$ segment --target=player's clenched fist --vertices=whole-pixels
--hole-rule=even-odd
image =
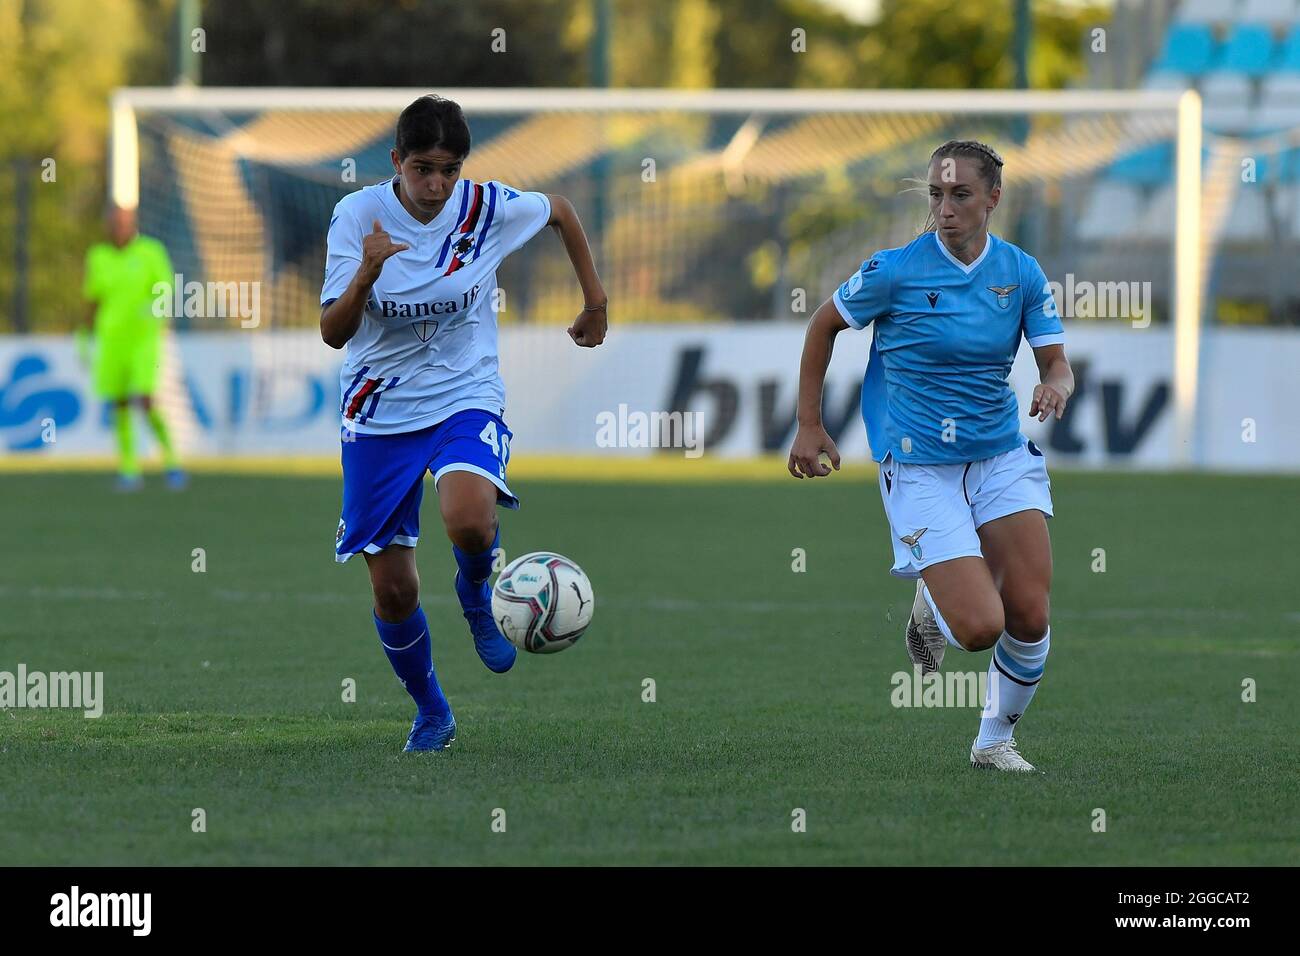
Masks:
[[[576,318],[574,322],[567,330],[572,340],[579,346],[589,348],[602,345],[607,333],[607,315],[606,304],[598,307],[585,308]]]
[[[399,252],[409,249],[409,245],[404,243],[393,243],[390,236],[382,227],[380,221],[376,219],[373,223],[372,232],[363,238],[362,249],[363,260],[361,268],[364,276],[371,282],[377,279],[387,259]]]
[[[823,427],[800,425],[791,450],[787,466],[791,475],[797,478],[806,476],[811,478],[828,476],[833,469],[820,462],[820,456],[824,451],[828,456],[835,471],[840,469],[840,456],[833,441]]]

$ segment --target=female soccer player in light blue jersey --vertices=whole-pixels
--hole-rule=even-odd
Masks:
[[[326,274],[321,296],[321,334],[327,345],[348,350],[341,371],[343,506],[336,537],[336,561],[365,555],[374,594],[374,621],[382,647],[418,710],[405,750],[442,750],[455,738],[456,724],[433,668],[427,620],[419,602],[419,580],[414,556],[425,473],[432,473],[442,518],[458,568],[454,585],[481,660],[494,673],[509,671],[517,653],[498,631],[491,612],[489,578],[500,541],[496,506],[519,507],[506,481],[511,434],[504,420],[505,393],[497,366],[496,271],[502,260],[548,224],[560,233],[586,301],[568,333],[578,347],[600,346],[606,334],[606,297],[577,214],[565,197],[518,190],[494,181],[477,184],[459,175],[471,144],[469,128],[457,103],[424,95],[401,112],[391,155],[395,177],[345,196],[335,207],[328,232]]]
[[[968,652],[993,648],[987,701],[970,755],[972,766],[1014,771],[1035,770],[1018,752],[1011,731],[1024,714],[1041,679],[1050,644],[1049,605],[1052,559],[1046,520],[1053,512],[1043,453],[1019,432],[1018,403],[1006,381],[1023,335],[1033,350],[1040,375],[1027,411],[1041,421],[1054,414],[1059,420],[1075,385],[1064,351],[1062,327],[1042,270],[1031,255],[989,233],[989,222],[1000,198],[1002,160],[988,145],[952,140],[933,152],[927,176],[932,228],[904,247],[876,252],[812,315],[801,360],[797,432],[787,464],[793,477],[823,477],[832,472],[819,458],[823,451],[838,470],[841,458],[821,422],[823,382],[836,335],[847,328],[874,330],[863,390],[862,411],[893,543],[895,576],[920,579],[904,640],[910,660],[926,674],[939,669],[947,644]]]

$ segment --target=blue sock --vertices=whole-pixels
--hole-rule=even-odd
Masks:
[[[484,551],[472,554],[466,552],[453,544],[453,554],[460,571],[457,589],[457,594],[463,607],[481,604],[488,595],[487,581],[491,575],[494,554],[500,545],[500,530],[498,526],[491,545]]]
[[[374,620],[382,646],[397,676],[416,703],[421,715],[444,717],[449,713],[449,705],[438,683],[431,659],[431,646],[426,617],[421,607],[417,606],[415,612],[404,621],[397,623],[384,622],[374,614]]]

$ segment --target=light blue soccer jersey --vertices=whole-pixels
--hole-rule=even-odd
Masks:
[[[896,460],[920,464],[946,464],[978,461],[1011,450],[1021,442],[1017,400],[1007,381],[1022,335],[1032,348],[1064,342],[1063,329],[1044,274],[1036,260],[1012,244],[989,234],[983,253],[969,265],[963,264],[945,248],[936,233],[927,232],[907,245],[875,254],[833,294],[833,301],[843,319],[857,330],[873,324],[873,338],[862,390],[862,412],[874,460],[882,461],[891,451]]]

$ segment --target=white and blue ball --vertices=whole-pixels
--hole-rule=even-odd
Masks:
[[[502,634],[519,649],[532,653],[553,653],[572,646],[589,626],[594,609],[594,594],[588,577],[576,563],[553,552],[534,552],[515,559],[499,575],[493,589],[492,602],[493,615]]]

